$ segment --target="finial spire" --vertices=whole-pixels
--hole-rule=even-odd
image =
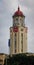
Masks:
[[[18,12],[20,9],[18,5],[18,7]]]

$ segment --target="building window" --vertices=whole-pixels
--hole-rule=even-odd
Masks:
[[[23,33],[21,33],[21,52],[23,52]]]
[[[16,21],[18,21],[18,18],[16,18]]]
[[[14,39],[14,44],[15,52],[15,54],[17,49],[16,48],[16,43],[17,39],[16,41],[17,34],[15,32]]]
[[[20,30],[23,31],[23,29]]]

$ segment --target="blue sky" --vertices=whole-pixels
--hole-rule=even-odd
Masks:
[[[28,48],[27,46],[28,50],[28,52],[30,52],[34,53],[34,0],[0,0],[0,53],[4,53],[8,54],[9,53],[8,40],[10,37],[10,30],[9,29],[11,25],[12,27],[12,16],[17,9],[19,4],[20,8],[24,14],[25,16],[25,23],[28,28],[28,34],[27,35],[28,39],[27,44]]]

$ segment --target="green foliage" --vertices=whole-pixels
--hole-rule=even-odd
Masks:
[[[11,59],[11,64],[14,65],[30,65],[34,64],[34,56],[27,56],[24,54],[20,54],[18,55],[14,55]]]
[[[27,56],[24,54],[16,54],[18,55],[13,55],[13,57],[10,57],[8,60],[7,58],[7,65],[33,65],[34,63],[34,56]],[[6,59],[5,62],[6,63]],[[6,65],[6,64],[5,64],[5,65]]]
[[[10,58],[8,59],[6,58],[4,62],[4,65],[10,65]]]

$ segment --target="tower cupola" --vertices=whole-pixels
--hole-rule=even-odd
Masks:
[[[13,17],[19,16],[24,17],[25,17],[23,13],[20,9],[18,5],[18,10],[14,13]]]
[[[14,13],[13,18],[13,26],[25,26],[25,21],[24,23],[25,17],[23,13],[18,6],[18,10]]]

